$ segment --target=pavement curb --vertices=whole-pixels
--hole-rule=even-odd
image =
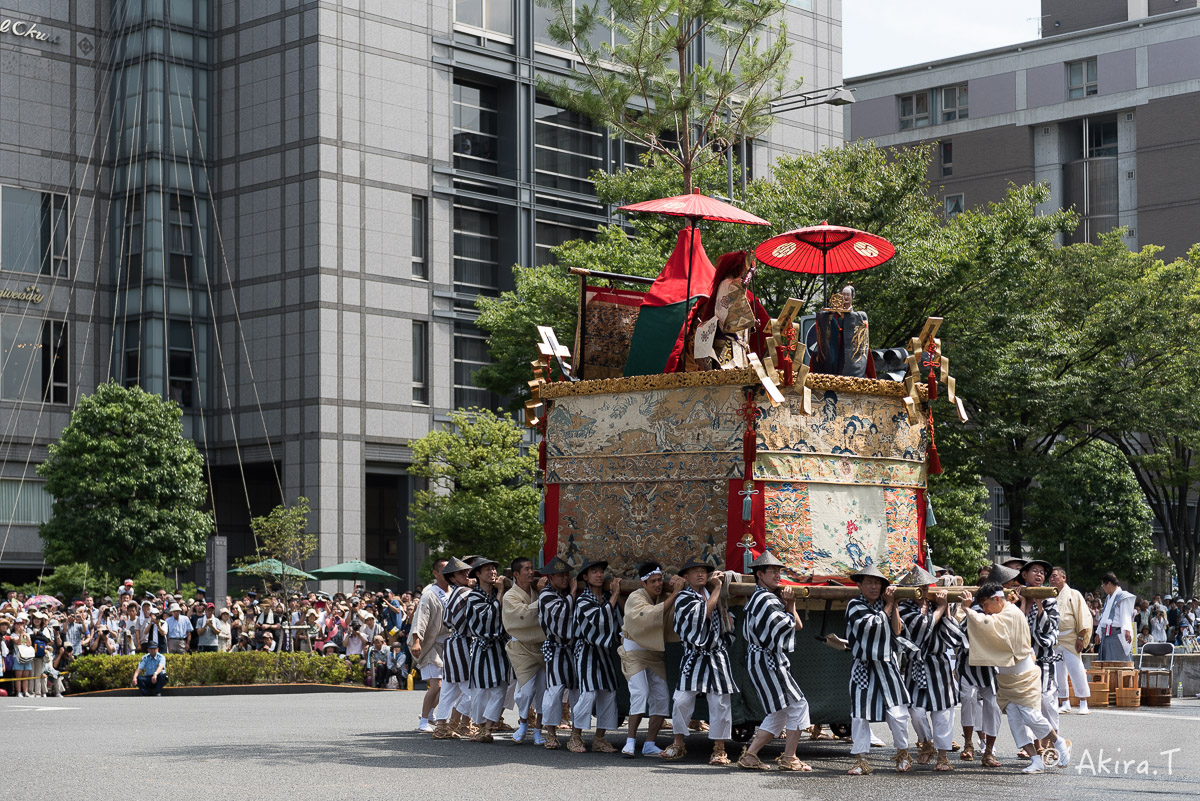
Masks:
[[[272,695],[287,694],[381,692],[387,693],[410,692],[406,690],[396,690],[368,687],[360,685],[332,685],[308,683],[288,684],[220,685],[186,686],[168,686],[163,691],[163,696],[211,696],[234,695]],[[67,694],[66,698],[134,697],[139,696],[137,688],[128,687],[88,692]],[[413,692],[424,691],[424,687],[414,687]]]

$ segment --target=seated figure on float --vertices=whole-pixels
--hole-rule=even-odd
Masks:
[[[684,357],[683,370],[690,371],[744,368],[749,366],[748,355],[754,353],[762,356],[766,351],[766,339],[770,334],[771,317],[749,288],[757,266],[754,255],[745,251],[724,253],[717,261],[713,282],[707,297],[699,299],[693,308],[668,361],[665,372],[679,371],[680,357]]]
[[[814,330],[816,341],[809,346],[809,364],[813,372],[854,377],[876,377],[869,341],[868,319],[865,312],[853,310],[855,291],[853,285],[847,285],[843,290],[830,298],[828,307],[817,312]]]

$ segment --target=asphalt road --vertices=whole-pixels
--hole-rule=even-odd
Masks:
[[[248,696],[131,698],[0,699],[0,730],[5,744],[3,798],[162,799],[452,798],[542,800],[584,796],[595,800],[679,797],[682,793],[696,799],[873,799],[988,798],[1017,791],[1045,799],[1114,799],[1200,797],[1200,701],[1184,700],[1167,709],[1100,710],[1087,717],[1064,716],[1063,732],[1075,742],[1071,768],[1023,777],[1006,725],[997,748],[1005,767],[993,770],[956,760],[954,773],[936,774],[924,766],[904,776],[892,772],[891,748],[873,749],[870,760],[877,772],[867,777],[844,776],[850,763],[847,744],[802,744],[800,756],[816,768],[812,774],[759,773],[706,766],[707,746],[699,734],[690,736],[688,759],[677,763],[595,754],[578,755],[500,740],[491,745],[435,740],[414,731],[421,692]],[[877,723],[876,733],[887,740],[886,727]],[[773,759],[781,742],[763,752]]]

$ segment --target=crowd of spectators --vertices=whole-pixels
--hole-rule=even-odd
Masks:
[[[258,651],[296,651],[358,657],[364,661],[366,683],[379,687],[406,682],[410,660],[406,643],[408,626],[421,592],[365,592],[358,586],[352,594],[303,593],[285,596],[247,591],[238,598],[227,596],[218,605],[200,588],[193,599],[163,590],[134,599],[132,580],[125,581],[115,601],[106,595],[98,602],[91,594],[74,600],[36,596],[32,599],[11,591],[0,605],[0,687],[13,697],[61,696],[73,660],[79,656],[145,654],[154,649],[171,654]]]
[[[1147,643],[1171,643],[1177,646],[1187,645],[1195,637],[1197,622],[1200,618],[1200,599],[1187,600],[1181,596],[1155,594],[1151,599],[1139,598],[1136,603],[1133,625],[1139,647]],[[1089,653],[1097,652],[1099,644],[1099,624],[1105,600],[1105,594],[1099,590],[1084,593],[1084,597],[1092,614],[1093,622],[1093,635],[1091,644],[1084,650]]]

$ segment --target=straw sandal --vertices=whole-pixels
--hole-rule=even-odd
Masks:
[[[566,744],[567,750],[573,753],[586,753],[586,748],[580,732],[573,731]]]
[[[992,753],[985,752],[981,758],[981,763],[984,767],[993,768],[1001,767],[1001,761]]]
[[[672,744],[662,751],[659,758],[668,761],[676,761],[682,759],[686,754],[686,748],[682,745]]]
[[[794,756],[790,757],[781,756],[774,760],[778,766],[780,771],[803,772],[810,772],[813,770],[811,766]]]
[[[770,771],[770,766],[762,761],[757,755],[751,754],[745,749],[736,763],[738,767],[745,770],[755,770]]]
[[[614,753],[617,749],[604,738],[600,737],[593,737],[591,748],[591,751],[595,753]]]
[[[545,739],[544,749],[553,750],[559,749],[561,745],[556,734],[556,727],[552,726],[545,726],[543,729],[543,735]]]
[[[973,745],[968,742],[966,746],[962,748],[959,757],[961,761],[974,761],[975,753]]]
[[[723,744],[719,744],[714,746],[711,756],[710,756],[708,764],[715,766],[728,766],[732,763],[725,750]]]
[[[913,762],[907,749],[902,748],[897,751],[895,759],[897,773],[908,773],[912,768]]]
[[[917,764],[924,765],[928,764],[937,756],[937,752],[931,741],[918,742]]]
[[[859,755],[854,765],[847,771],[847,775],[866,775],[870,774],[874,771],[867,762],[863,755]]]
[[[934,770],[940,772],[951,771],[954,769],[952,764],[950,762],[948,752],[939,750],[937,753],[937,761]]]

